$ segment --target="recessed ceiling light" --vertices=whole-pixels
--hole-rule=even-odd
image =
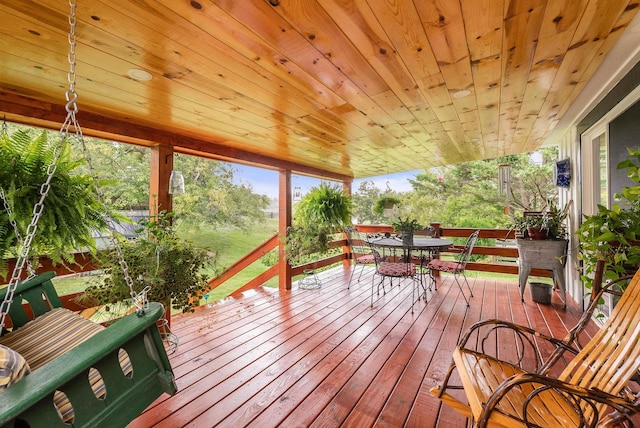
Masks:
[[[463,90],[453,93],[453,97],[456,98],[462,98],[467,96],[471,94],[471,91],[467,90]]]
[[[152,79],[152,75],[148,72],[144,70],[138,69],[129,69],[127,72],[128,76],[132,79],[138,81],[148,81]]]

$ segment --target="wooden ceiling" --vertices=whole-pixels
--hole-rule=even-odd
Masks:
[[[534,150],[542,144],[595,72],[639,9],[635,0],[195,0],[77,0],[77,66],[78,119],[85,133],[141,143],[169,144],[184,152],[211,152],[218,156],[337,176],[359,178]],[[9,0],[0,2],[0,114],[18,122],[50,125],[63,118],[64,92],[67,87],[69,8],[67,0]],[[127,74],[132,69],[146,70],[153,79],[137,82]]]

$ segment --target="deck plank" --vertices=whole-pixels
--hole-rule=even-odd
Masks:
[[[323,283],[321,289],[285,291],[262,289],[199,308],[195,313],[174,316],[171,329],[180,339],[179,351],[170,356],[179,389],[175,396],[161,396],[129,427],[229,427],[252,426],[263,428],[279,426],[437,427],[464,426],[469,422],[429,394],[430,387],[440,384],[451,362],[451,355],[462,333],[473,323],[488,317],[500,317],[563,337],[580,315],[581,306],[571,302],[565,311],[555,292],[551,306],[531,302],[528,295],[521,302],[515,276],[512,282],[469,277],[474,296],[468,309],[452,276],[442,274],[438,289],[428,293],[428,302],[418,301],[411,313],[411,285],[406,283],[389,288],[370,305],[372,268],[366,267],[362,278],[347,289],[350,270],[338,266],[320,274]],[[515,356],[513,335],[503,334],[486,346],[504,356]],[[596,330],[590,327],[587,336]]]

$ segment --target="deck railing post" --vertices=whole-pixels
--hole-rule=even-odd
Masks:
[[[351,266],[351,259],[353,256],[350,252],[350,248],[347,241],[347,245],[343,246],[342,249],[343,253],[347,254],[347,258],[343,261],[343,267],[347,268]],[[352,182],[350,181],[346,181],[344,182],[343,183],[343,188],[345,192],[348,196],[352,194]],[[344,239],[347,239],[346,233],[343,232],[342,235]]]
[[[291,170],[281,170],[279,176],[279,233],[280,237],[278,262],[279,266],[279,290],[290,290],[292,287],[292,267],[287,259],[286,250],[286,232],[292,221],[292,205],[291,182]]]

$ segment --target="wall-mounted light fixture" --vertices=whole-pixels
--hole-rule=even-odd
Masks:
[[[185,194],[185,187],[184,178],[181,171],[172,170],[169,182],[169,194]]]

